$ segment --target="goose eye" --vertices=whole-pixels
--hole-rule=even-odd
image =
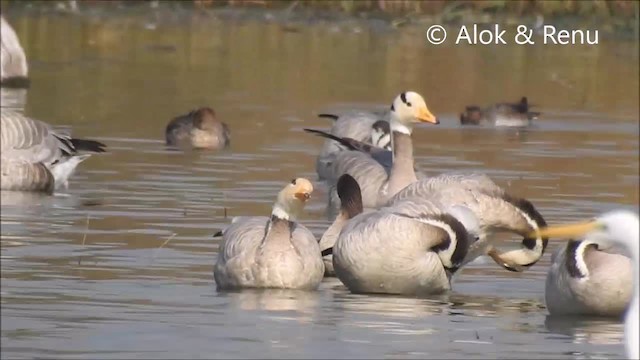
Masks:
[[[291,184],[296,185],[296,179],[295,178],[291,180]]]
[[[413,105],[409,102],[408,102],[405,104],[409,107],[410,107]]]

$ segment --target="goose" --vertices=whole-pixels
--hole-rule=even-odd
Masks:
[[[500,127],[526,127],[530,125],[532,121],[538,119],[540,112],[530,112],[527,97],[522,97],[520,101],[515,103],[497,103],[483,109],[476,105],[466,106],[465,111],[460,114],[460,121],[461,125],[490,125]]]
[[[389,114],[382,114],[370,112],[356,111],[338,115],[326,113],[318,114],[319,117],[331,119],[335,121],[328,133],[337,137],[345,137],[361,141],[382,149],[391,150],[391,138],[388,118]],[[319,180],[325,180],[331,176],[331,167],[337,153],[345,150],[345,147],[335,140],[328,138],[324,143],[319,155],[316,160],[316,170]]]
[[[23,87],[28,87],[28,66],[25,53],[14,30],[4,17],[0,15],[0,34],[1,32],[0,43],[1,47],[0,52],[0,82],[2,86]]]
[[[451,213],[443,209],[440,204],[423,200],[418,203],[407,200],[391,206],[360,214],[348,221],[342,230],[332,249],[334,272],[342,283],[353,293],[376,293],[414,295],[435,294],[445,292],[451,288],[451,277],[463,263],[471,244],[476,241],[477,235],[467,230],[466,226]]]
[[[640,280],[638,275],[640,236],[640,225],[637,213],[626,210],[611,210],[592,220],[585,222],[574,224],[550,226],[537,230],[533,236],[541,236],[570,239],[577,238],[583,238],[586,243],[595,244],[602,248],[609,248],[612,243],[622,246],[630,253],[633,264],[633,283],[632,298],[625,315],[625,346],[627,357],[631,359],[638,359],[640,355],[638,341],[640,336],[639,323],[639,298]]]
[[[97,153],[105,152],[106,145],[97,141],[73,138],[68,135],[55,132],[47,123],[27,117],[20,113],[3,108],[1,115],[0,137],[1,141],[1,190],[51,192],[62,187],[68,188],[68,179],[74,172],[78,164],[88,158],[90,154],[80,154],[81,151]]]
[[[218,120],[213,109],[207,107],[203,107],[174,118],[167,125],[165,132],[166,145],[171,146],[180,146],[189,145],[195,148],[204,149],[221,149],[227,147],[230,143],[230,131],[227,124]]]
[[[360,188],[356,180],[348,174],[343,174],[338,181],[337,186],[337,193],[340,199],[340,211],[330,226],[325,232],[321,238],[319,243],[321,251],[323,251],[323,259],[325,268],[325,277],[335,276],[331,254],[324,255],[324,252],[332,248],[341,231],[344,226],[350,219],[363,212]]]
[[[576,315],[621,316],[629,305],[633,289],[633,265],[631,259],[625,255],[610,251],[597,242],[590,240],[570,240],[555,253],[552,260],[552,264],[547,275],[545,287],[545,301],[547,309],[551,315]]]
[[[508,194],[505,190],[493,182],[487,175],[478,173],[446,173],[437,176],[419,180],[408,185],[388,201],[387,205],[392,205],[406,200],[419,201],[423,199],[429,201],[437,201],[445,206],[461,205],[471,210],[477,218],[483,233],[489,235],[505,231],[523,236],[520,248],[502,252],[495,248],[492,236],[484,237],[485,241],[478,245],[473,257],[488,255],[497,264],[510,271],[520,272],[536,263],[543,256],[548,244],[548,238],[536,236],[531,237],[530,232],[547,225],[544,218],[529,200]]]
[[[270,217],[245,217],[235,218],[229,227],[214,236],[221,235],[223,240],[214,269],[214,277],[219,290],[246,288],[278,288],[308,290],[316,290],[323,278],[324,267],[318,242],[312,233],[297,220],[313,190],[311,182],[304,178],[298,178],[293,180],[279,192]]]
[[[417,180],[414,167],[413,154],[413,148],[411,138],[413,124],[420,122],[439,124],[438,120],[428,109],[423,97],[415,92],[410,91],[402,93],[395,98],[391,106],[389,119],[392,135],[393,153],[382,149],[375,149],[368,153],[355,150],[341,151],[336,154],[335,159],[331,164],[329,175],[326,180],[330,189],[330,204],[335,197],[335,183],[342,174],[347,173],[356,179],[361,189],[364,208],[374,209],[382,205],[393,195],[412,182]],[[314,132],[318,135],[336,140],[341,138],[312,129],[304,128],[308,132]],[[362,143],[353,139],[357,143]],[[367,149],[371,148],[370,144]]]

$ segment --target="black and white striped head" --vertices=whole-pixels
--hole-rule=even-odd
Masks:
[[[450,214],[444,213],[431,218],[433,225],[438,226],[446,232],[447,236],[437,245],[432,248],[438,255],[444,267],[452,273],[458,270],[467,254],[469,246],[469,235],[463,224]]]
[[[378,120],[372,125],[371,138],[371,142],[374,146],[385,149],[390,151],[392,150],[391,139],[390,126],[388,121],[382,120]]]
[[[412,91],[402,93],[395,98],[390,109],[390,116],[391,130],[406,134],[411,134],[413,124],[416,123],[423,122],[435,124],[439,124],[439,120],[430,112],[423,97],[419,94]]]

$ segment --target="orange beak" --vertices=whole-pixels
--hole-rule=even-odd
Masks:
[[[295,195],[294,196],[301,201],[305,202],[310,199],[310,194],[305,192],[298,192],[300,193],[295,193]]]
[[[426,107],[419,109],[416,118],[422,122],[425,122],[435,124],[439,124],[439,120],[429,111],[427,107]]]

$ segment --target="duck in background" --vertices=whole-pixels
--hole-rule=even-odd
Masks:
[[[526,127],[530,126],[532,121],[538,119],[540,113],[530,111],[530,106],[526,97],[522,97],[520,101],[515,103],[500,103],[494,104],[484,109],[475,105],[466,106],[465,111],[460,114],[460,121],[461,125],[486,125],[500,127]]]
[[[169,122],[166,128],[165,133],[166,145],[171,146],[190,146],[194,148],[205,149],[222,149],[230,145],[230,131],[227,124],[218,120],[214,110],[208,107],[202,107],[187,114],[176,117]]]

